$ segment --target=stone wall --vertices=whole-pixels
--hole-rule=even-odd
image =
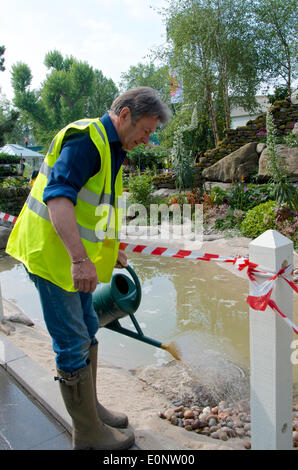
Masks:
[[[26,188],[21,187],[19,188],[0,188],[0,211],[7,213],[14,216],[18,216],[25,202],[30,191],[30,187]]]
[[[254,120],[248,121],[246,125],[233,129],[228,129],[225,131],[226,137],[220,142],[216,148],[206,151],[196,164],[197,169],[200,171],[212,165],[224,157],[237,150],[244,145],[251,142],[262,142],[266,137],[266,113],[263,113]],[[293,103],[289,100],[284,100],[282,101],[277,101],[270,107],[278,136],[283,136],[288,134],[292,131],[298,116],[298,105]]]

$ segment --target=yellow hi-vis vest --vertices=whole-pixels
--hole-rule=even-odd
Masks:
[[[101,161],[100,171],[90,178],[78,193],[77,203],[74,208],[77,224],[82,242],[86,249],[89,258],[95,265],[99,282],[109,282],[117,259],[119,247],[119,236],[121,228],[122,212],[121,204],[122,186],[122,166],[117,175],[114,189],[111,184],[111,152],[105,129],[99,119],[83,119],[70,124],[60,131],[53,139],[35,182],[18,218],[7,243],[6,252],[23,263],[30,272],[48,280],[67,291],[75,291],[71,274],[71,259],[63,243],[51,223],[47,206],[43,201],[43,194],[52,168],[59,156],[64,137],[79,132],[88,132],[100,155]],[[113,188],[115,192],[112,205],[112,194]],[[84,164],[82,155],[82,167]]]

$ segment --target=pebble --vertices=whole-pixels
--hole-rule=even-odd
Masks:
[[[166,419],[170,420],[172,416],[175,412],[174,409],[169,409],[165,411],[164,414],[166,418]]]
[[[181,402],[172,403],[176,406],[160,412],[158,416],[162,419],[168,419],[171,424],[181,427],[190,432],[191,431],[217,439],[225,441],[235,437],[243,439],[243,445],[245,449],[251,449],[251,444],[250,440],[251,432],[251,421],[249,399],[234,403],[229,403],[225,401],[221,401],[215,406],[209,406],[207,402],[205,407],[195,405],[193,406],[186,406]],[[298,395],[294,397],[294,403],[292,413],[293,447],[298,448]]]
[[[227,441],[228,440],[228,436],[226,432],[222,430],[219,430],[218,433],[219,440],[220,439],[224,441]]]
[[[193,410],[186,410],[184,413],[184,418],[189,419],[190,419],[194,418],[194,414]]]
[[[215,418],[211,417],[208,421],[208,425],[211,427],[216,425],[217,421]]]
[[[171,424],[176,425],[178,425],[178,419],[176,415],[175,414],[171,416],[170,420]]]
[[[184,412],[184,407],[185,406],[181,405],[180,406],[174,409],[174,411],[175,413],[180,412]]]

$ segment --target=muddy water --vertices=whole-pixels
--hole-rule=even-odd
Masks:
[[[248,293],[248,282],[223,269],[214,262],[196,261],[129,254],[129,261],[139,277],[142,285],[142,302],[135,315],[144,334],[166,344],[175,341],[182,353],[182,359],[190,363],[197,357],[207,361],[216,355],[223,357],[247,369],[249,368],[249,318],[246,300]],[[152,364],[160,365],[174,359],[168,352],[103,328],[98,334],[101,357],[122,367],[133,368],[141,365]],[[0,259],[0,279],[3,297],[16,303],[38,326],[45,327],[37,293],[22,267],[7,256]],[[129,317],[121,320],[121,325],[135,331]],[[298,308],[297,296],[295,296],[295,323],[298,323]],[[298,382],[298,365],[293,367],[295,382]]]

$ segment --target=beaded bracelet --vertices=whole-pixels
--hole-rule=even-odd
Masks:
[[[88,260],[89,258],[87,257],[85,258],[84,258],[77,260],[73,261],[75,260],[72,260],[72,264],[79,264],[84,262]]]

